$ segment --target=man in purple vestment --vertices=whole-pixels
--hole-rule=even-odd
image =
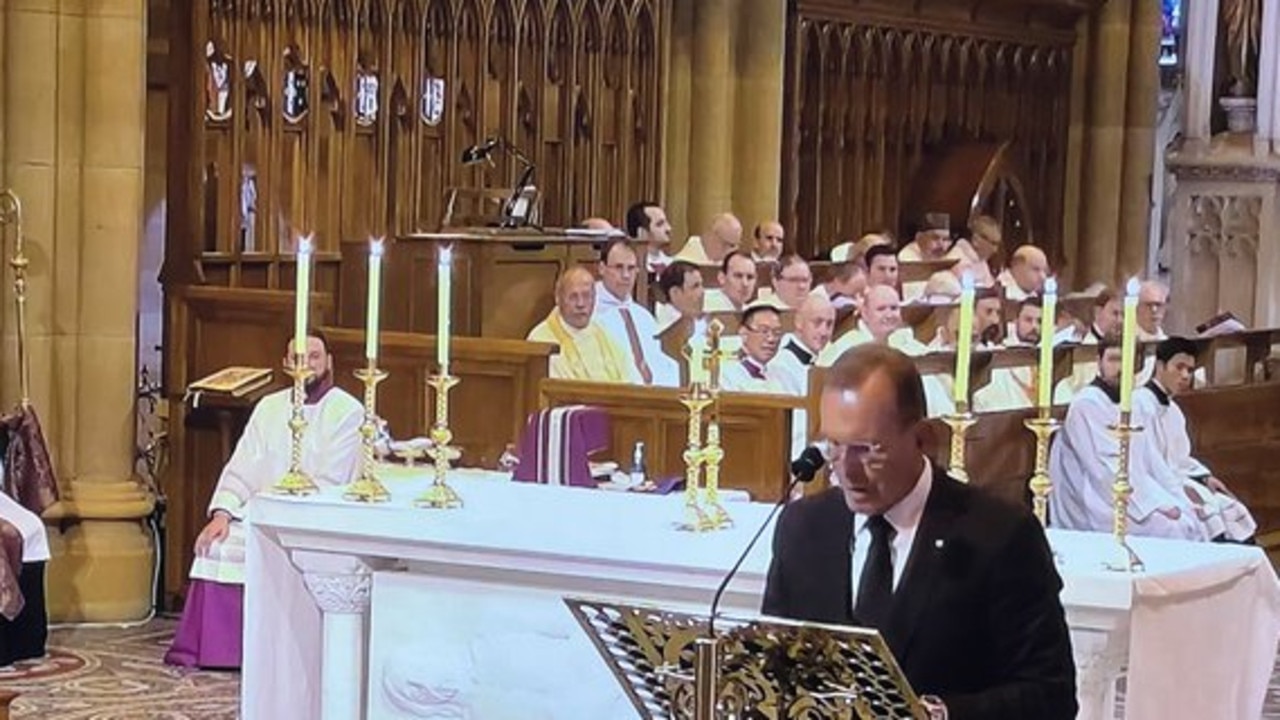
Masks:
[[[262,398],[254,409],[243,434],[222,473],[209,506],[209,521],[196,540],[191,581],[178,631],[165,660],[169,664],[209,668],[238,668],[241,662],[244,567],[244,519],[249,499],[278,482],[289,467],[292,440],[288,424],[292,409],[290,387]],[[346,485],[358,470],[363,407],[356,399],[333,384],[332,359],[323,336],[313,331],[308,338],[306,361],[312,375],[307,382],[303,412],[306,424],[302,440],[302,470],[319,486]]]

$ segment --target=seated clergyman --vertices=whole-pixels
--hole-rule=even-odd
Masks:
[[[41,518],[6,494],[3,489],[3,472],[0,466],[0,668],[25,660],[37,659],[45,655],[48,628],[44,589],[46,564],[50,558],[47,534]]]
[[[803,390],[785,385],[791,379],[784,376],[771,366],[778,353],[783,333],[780,313],[777,307],[765,301],[759,301],[749,306],[743,313],[738,333],[742,339],[742,347],[737,357],[722,364],[720,382],[722,389],[730,391],[780,394],[803,394]]]
[[[553,378],[606,382],[642,384],[643,380],[634,363],[627,354],[592,317],[596,302],[596,282],[590,271],[576,266],[566,269],[557,282],[555,291],[556,306],[546,318],[530,331],[527,340],[557,344],[560,350],[550,358],[549,374]]]
[[[1164,340],[1157,346],[1152,377],[1146,384],[1134,390],[1133,405],[1134,422],[1148,433],[1174,489],[1184,491],[1190,500],[1197,518],[1204,522],[1211,538],[1236,541],[1250,541],[1258,526],[1248,510],[1208,468],[1193,456],[1186,418],[1176,400],[1176,396],[1190,389],[1196,366],[1196,344],[1185,338],[1173,337]]]
[[[1112,531],[1114,504],[1112,490],[1121,461],[1119,440],[1111,429],[1120,419],[1122,356],[1120,348],[1110,340],[1099,345],[1099,372],[1094,381],[1079,392],[1070,403],[1064,423],[1051,448],[1050,465],[1053,493],[1050,505],[1051,521],[1054,526],[1068,529],[1105,532]],[[1197,516],[1192,502],[1170,478],[1161,473],[1162,465],[1148,432],[1132,434],[1129,448],[1128,479],[1133,491],[1128,500],[1128,523],[1131,534],[1190,540],[1209,539],[1208,527]]]
[[[249,499],[278,483],[290,467],[292,440],[289,424],[292,413],[292,387],[264,396],[255,407],[241,437],[216,486],[209,508],[209,520],[195,542],[195,558],[182,618],[165,661],[170,664],[211,668],[239,668],[241,660],[241,626],[245,572],[245,534],[243,523]],[[306,423],[302,437],[301,470],[320,487],[344,485],[354,479],[360,455],[360,426],[363,420],[363,407],[354,397],[334,385],[331,356],[325,338],[315,330],[308,335],[305,362],[312,375],[306,382],[302,412]]]

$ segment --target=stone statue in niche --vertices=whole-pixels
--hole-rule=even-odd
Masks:
[[[241,252],[251,253],[257,251],[256,236],[256,222],[258,189],[256,168],[251,163],[245,163],[242,168],[242,173],[240,187],[240,220]]]
[[[363,58],[359,61],[355,77],[354,100],[354,116],[357,125],[361,127],[370,127],[377,122],[379,111],[379,97],[380,81],[377,68],[366,63]]]
[[[429,126],[437,126],[442,121],[445,108],[445,83],[443,78],[427,76],[424,81],[421,101],[420,114],[422,121]]]
[[[228,120],[232,114],[232,108],[230,102],[230,85],[231,79],[230,66],[230,58],[219,50],[214,42],[210,40],[206,44],[205,116],[208,121],[219,122]]]
[[[1262,0],[1221,0],[1220,10],[1222,25],[1226,38],[1228,78],[1231,96],[1252,96],[1256,85],[1260,42],[1260,31],[1262,19]]]
[[[285,73],[283,85],[283,96],[282,111],[285,121],[291,124],[298,124],[305,118],[309,110],[309,72],[306,65],[302,60],[296,47],[291,45],[284,50],[284,61]]]

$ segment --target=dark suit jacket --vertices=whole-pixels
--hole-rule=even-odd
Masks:
[[[1041,526],[1027,510],[1013,506],[937,472],[906,566],[896,590],[893,611],[884,636],[917,694],[938,694],[947,704],[951,720],[1070,720],[1076,716],[1075,671],[1067,625],[1059,596],[1062,584]],[[762,610],[767,615],[820,623],[853,624],[850,540],[854,521],[839,487],[788,505],[779,518]]]

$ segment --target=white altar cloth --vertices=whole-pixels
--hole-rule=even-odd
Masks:
[[[600,692],[581,701],[606,705],[620,693],[602,664],[583,665],[585,634],[567,639],[567,609],[551,624],[548,613],[562,595],[602,597],[704,613],[718,582],[771,508],[765,504],[731,503],[735,529],[695,536],[671,528],[680,517],[682,499],[491,481],[496,475],[462,472],[450,481],[467,502],[464,510],[430,511],[413,508],[410,501],[426,487],[425,473],[412,479],[391,481],[392,503],[368,507],[342,502],[337,488],[309,498],[259,496],[249,510],[242,708],[242,720],[290,720],[420,717],[399,704],[405,687],[452,692],[448,687],[418,688],[405,673],[452,671],[431,654],[407,650],[431,642],[467,649],[469,665],[519,664],[521,653],[502,654],[503,643],[470,637],[472,628],[496,624],[545,645],[545,656],[560,658],[575,670],[556,670],[554,662],[516,670],[554,682],[566,676]],[[1131,544],[1147,564],[1147,572],[1130,575],[1102,568],[1116,547],[1107,535],[1051,531],[1066,586],[1063,594],[1080,676],[1081,718],[1113,718],[1114,683],[1128,663],[1127,719],[1190,718],[1257,720],[1273,664],[1280,630],[1280,585],[1260,549],[1135,538]],[[735,615],[756,612],[769,560],[769,530],[727,593],[723,608]],[[472,706],[470,718],[500,717]],[[525,713],[524,717],[569,717],[573,715]]]

